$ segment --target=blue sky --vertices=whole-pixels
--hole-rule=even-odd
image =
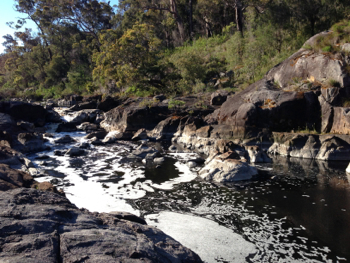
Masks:
[[[7,34],[13,34],[14,30],[7,26],[5,22],[11,22],[11,21],[15,22],[21,17],[25,17],[25,15],[17,12],[14,9],[15,1],[13,0],[1,0],[0,7],[0,53],[3,53],[4,49],[4,48],[2,44],[5,40],[1,37]],[[25,26],[25,27],[34,29],[32,30],[36,32],[36,27],[34,23],[30,21],[29,20]],[[112,6],[118,4],[118,0],[110,0],[110,3]]]

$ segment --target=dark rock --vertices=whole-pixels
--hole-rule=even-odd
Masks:
[[[109,111],[114,108],[118,107],[120,105],[120,101],[116,98],[113,98],[109,96],[106,97],[106,98],[99,103],[98,102],[97,108],[105,112]]]
[[[69,149],[65,154],[67,156],[73,157],[77,156],[81,156],[85,154],[86,153],[84,149],[79,148],[75,147],[73,147]]]
[[[23,164],[22,161],[24,157],[22,153],[20,153],[9,147],[5,146],[0,146],[0,163],[2,164],[6,164],[12,166],[10,167],[15,166],[15,167],[20,166]]]
[[[85,136],[86,139],[90,139],[96,137],[98,139],[104,139],[107,134],[107,132],[103,129],[99,129],[101,130],[95,131],[90,133]]]
[[[210,103],[212,105],[221,105],[226,101],[228,94],[228,92],[220,90],[221,91],[217,91],[213,93],[212,92]]]
[[[152,130],[158,123],[166,118],[169,111],[167,106],[141,107],[137,104],[133,103],[133,104],[127,107],[120,106],[111,110],[105,114],[105,120],[100,123],[101,127],[108,131],[117,131],[121,134],[123,134],[123,139],[131,139],[136,131],[143,128],[147,130]]]
[[[155,140],[170,140],[177,131],[181,120],[181,116],[172,116],[158,123],[156,127],[148,134],[150,138],[151,138]]]
[[[16,102],[17,103],[11,102],[10,105],[8,113],[10,115],[14,118],[18,120],[21,120],[33,123],[37,126],[43,126],[45,123],[47,112],[42,106],[38,105],[28,104],[30,103]]]
[[[26,122],[24,121],[19,121],[21,122],[17,122],[17,126],[21,128],[23,130],[29,132],[34,132],[35,127],[33,123]]]
[[[60,144],[65,144],[75,142],[75,140],[71,137],[68,135],[66,135],[60,138],[55,140],[55,143]]]
[[[97,104],[96,101],[90,101],[86,102],[81,102],[83,103],[76,104],[73,106],[69,108],[69,110],[74,111],[78,111],[86,109],[95,109],[97,108]]]
[[[46,122],[53,123],[58,123],[62,122],[61,116],[55,111],[53,110],[48,110],[48,112],[46,116]]]
[[[4,113],[0,113],[0,131],[11,131],[14,127],[16,124],[15,120],[9,115]]]
[[[20,133],[17,138],[17,142],[15,143],[14,144],[13,148],[21,152],[27,152],[25,153],[32,152],[36,152],[44,150],[48,148],[44,145],[44,140],[42,134],[34,133]]]
[[[58,150],[54,150],[54,155],[59,156],[64,156],[66,152],[67,151]]]
[[[166,98],[166,96],[162,94],[158,95],[157,95],[153,97],[153,101],[154,100],[161,102],[165,100]]]
[[[72,132],[77,130],[76,124],[75,123],[67,122],[68,123],[63,123],[59,124],[56,130],[57,133],[64,132]]]
[[[98,125],[94,123],[86,122],[85,122],[81,124],[77,127],[80,130],[82,130],[88,133],[92,133],[90,132],[95,131],[100,128],[98,126]]]
[[[0,193],[1,224],[0,229],[0,259],[5,262],[34,262],[38,263],[57,262],[58,258],[62,262],[143,262],[201,262],[200,258],[194,253],[177,242],[156,228],[145,225],[143,220],[131,215],[121,214],[91,213],[85,210],[79,210],[64,197],[54,193],[32,189],[21,188]]]
[[[100,145],[104,145],[105,143],[101,141],[101,140],[96,137],[94,137],[90,140],[88,141],[93,145],[97,145],[95,146]]]
[[[33,178],[28,174],[24,172],[15,169],[9,168],[11,167],[5,164],[0,164],[0,191],[5,191],[21,187],[32,187],[36,185],[36,184]]]

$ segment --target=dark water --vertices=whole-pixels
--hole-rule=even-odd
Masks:
[[[232,229],[257,246],[258,253],[247,258],[247,262],[289,262],[295,260],[299,262],[339,262],[350,260],[350,186],[346,174],[344,173],[347,163],[337,162],[320,162],[309,160],[275,158],[273,164],[267,164],[259,165],[260,174],[258,179],[251,181],[228,185],[220,185],[197,180],[179,185],[170,191],[157,191],[133,202],[143,215],[158,213],[162,211],[173,211],[208,217],[226,227]]]
[[[225,185],[207,182],[199,179],[190,179],[185,182],[173,183],[168,187],[157,187],[165,183],[169,183],[183,176],[183,171],[176,164],[187,160],[177,160],[167,154],[164,163],[160,166],[125,162],[124,158],[133,147],[129,142],[125,145],[99,146],[93,149],[87,156],[76,158],[55,157],[50,153],[53,165],[41,166],[39,161],[35,162],[47,175],[52,182],[69,193],[76,202],[86,203],[97,202],[95,207],[99,209],[101,202],[118,202],[110,209],[124,210],[119,205],[125,203],[142,216],[168,211],[202,217],[214,221],[240,235],[256,246],[256,251],[245,258],[246,262],[344,262],[350,260],[350,185],[345,170],[348,163],[338,162],[323,162],[299,159],[273,158],[273,164],[258,164],[259,176],[253,180]],[[86,191],[86,195],[81,197],[76,194],[81,191]],[[234,244],[226,249],[235,249]],[[225,262],[218,259],[215,262]]]

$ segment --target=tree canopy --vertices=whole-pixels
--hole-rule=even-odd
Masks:
[[[5,51],[0,57],[0,96],[27,96],[58,97],[64,94],[76,93],[85,94],[94,92],[107,93],[136,93],[140,94],[171,93],[191,93],[213,88],[222,72],[233,72],[227,81],[223,81],[223,87],[238,88],[257,80],[272,66],[278,63],[300,47],[305,40],[318,32],[329,29],[331,25],[344,19],[349,19],[350,4],[345,0],[145,0],[120,0],[117,8],[113,9],[108,2],[95,0],[14,0],[14,7],[20,13],[25,14],[25,18],[15,21],[9,21],[9,25],[16,29],[16,34],[3,36]],[[37,34],[25,27],[27,19],[33,21],[37,26]]]

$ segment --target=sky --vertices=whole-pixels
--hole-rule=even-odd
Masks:
[[[24,18],[25,16],[26,15],[16,12],[14,8],[15,2],[14,0],[0,0],[0,49],[0,53],[4,53],[4,47],[2,44],[5,40],[1,37],[8,34],[14,35],[13,34],[15,30],[11,29],[10,27],[6,25],[6,22],[11,22],[11,21],[15,22],[20,18]],[[33,32],[36,32],[36,25],[31,21],[27,21],[25,27],[34,29],[33,30]],[[110,5],[116,5],[118,4],[118,0],[110,0]]]

